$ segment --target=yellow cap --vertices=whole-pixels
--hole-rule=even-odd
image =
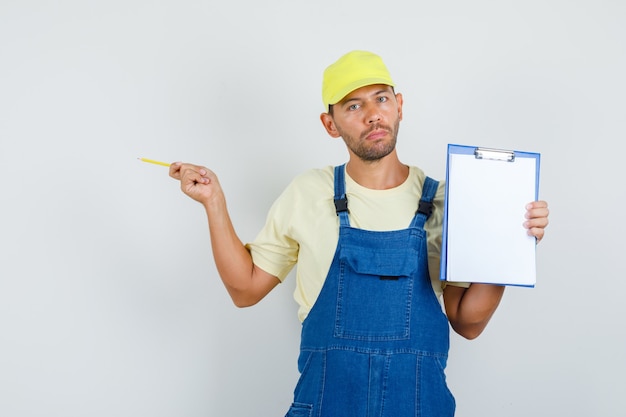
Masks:
[[[340,101],[350,93],[357,89],[368,85],[379,84],[385,84],[393,87],[394,84],[387,68],[379,56],[370,52],[364,51],[353,51],[344,55],[335,62],[326,68],[323,75],[322,96],[323,102],[327,112],[329,108],[329,105],[333,105]]]

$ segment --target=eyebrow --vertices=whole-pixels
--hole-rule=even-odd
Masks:
[[[381,89],[376,91],[369,95],[369,97],[372,97],[387,93],[392,93],[387,88],[383,88]],[[359,101],[363,100],[363,99],[359,97],[355,97],[346,100],[342,102],[342,106],[355,101]]]

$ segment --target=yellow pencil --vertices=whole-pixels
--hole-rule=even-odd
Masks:
[[[172,164],[164,162],[163,162],[145,158],[137,158],[141,161],[153,164],[169,167]]]

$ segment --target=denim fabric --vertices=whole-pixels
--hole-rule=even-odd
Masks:
[[[447,319],[432,288],[428,271],[426,236],[423,226],[428,216],[418,212],[407,229],[396,231],[375,232],[350,227],[348,213],[339,211],[340,231],[336,252],[327,277],[318,299],[303,324],[298,367],[301,375],[294,392],[294,402],[285,417],[445,417],[454,415],[455,401],[446,384],[444,373],[449,346],[449,329]],[[345,197],[344,165],[335,168],[335,198]],[[422,201],[431,201],[439,184],[428,177],[423,186]]]

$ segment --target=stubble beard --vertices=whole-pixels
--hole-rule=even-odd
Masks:
[[[390,154],[394,150],[396,146],[399,127],[399,120],[397,120],[393,129],[379,124],[374,126],[367,131],[361,134],[360,140],[356,140],[351,136],[347,135],[338,128],[339,132],[345,143],[352,153],[356,155],[360,159],[365,162],[374,162],[379,160]],[[381,128],[389,132],[392,138],[388,142],[384,142],[381,140],[383,139],[371,142],[365,138],[373,131]]]

